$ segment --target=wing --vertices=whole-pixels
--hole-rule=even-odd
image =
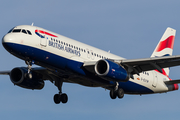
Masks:
[[[0,71],[0,75],[10,75],[10,72],[12,71]]]
[[[75,72],[64,70],[66,71],[62,70],[58,69],[59,70],[52,68],[36,67],[37,68],[32,68],[31,70],[32,74],[33,72],[36,78],[38,76],[37,80],[39,79],[44,81],[47,80],[51,81],[51,82],[57,86],[58,81],[60,81],[70,83],[74,83],[79,84],[85,86],[91,87],[95,87],[112,86],[108,84],[110,83],[109,82],[103,81],[101,80],[97,81],[93,79],[91,79],[86,76],[74,73]],[[11,80],[11,71],[13,70],[8,70],[10,71],[0,71],[0,75],[9,75]],[[23,70],[25,69],[27,73],[27,67],[19,67],[16,69]],[[25,76],[24,72],[23,74],[20,75]]]
[[[124,60],[116,61],[116,60],[113,62],[117,62],[122,65],[126,67],[131,71],[135,73],[139,73],[143,71],[155,70],[156,69],[160,72],[162,72],[162,68],[171,67],[180,65],[180,55],[176,56],[172,56],[158,57],[150,58],[140,59]]]
[[[45,68],[41,67],[35,67],[37,68],[32,68],[32,71],[37,73],[41,74],[43,80],[45,80],[49,79],[51,74],[54,75],[53,72],[52,72],[49,70]],[[9,70],[5,71],[0,71],[0,75],[10,75],[11,71],[12,70]],[[23,67],[26,69],[28,68]],[[49,75],[49,76],[48,77],[48,75]]]
[[[143,71],[155,70],[156,69],[160,72],[162,73],[162,68],[171,67],[180,65],[180,55],[176,55],[178,56],[172,56],[156,57],[150,58],[138,59],[134,59],[126,60],[128,59],[118,60],[112,60],[114,59],[110,60],[113,61],[113,62],[118,64],[119,65],[123,66],[128,72],[134,74],[138,74]],[[94,67],[97,61],[92,61],[94,62],[84,62],[83,68],[84,67],[89,71],[93,72],[94,74]]]

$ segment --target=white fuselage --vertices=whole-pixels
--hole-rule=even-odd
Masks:
[[[41,59],[40,62],[45,61],[52,63],[51,56],[51,54],[61,57],[64,60],[69,60],[74,61],[78,63],[83,63],[87,61],[97,61],[101,59],[115,59],[120,60],[125,58],[123,58],[110,53],[91,46],[63,36],[41,28],[33,26],[24,25],[22,26],[17,26],[16,29],[23,29],[28,30],[30,31],[32,35],[19,32],[14,33],[12,32],[4,36],[3,43],[8,43],[15,44],[27,47],[36,48],[34,49],[44,51],[49,54],[47,54],[41,55],[41,58],[38,58],[38,56],[34,56],[34,59]],[[152,91],[152,93],[159,93],[171,91],[177,89],[172,86],[168,86],[163,82],[170,80],[168,76],[164,75],[161,73],[154,70],[152,71],[141,72],[139,76],[135,74],[133,80],[131,77],[127,83],[119,83],[121,87],[121,85],[127,87],[129,82],[132,83],[129,85],[133,87],[133,84],[139,85]],[[28,55],[32,58],[36,51],[32,51],[24,50],[26,51],[21,51],[20,55],[24,56]],[[55,61],[58,63],[53,63],[53,65],[57,64],[57,67],[62,67],[62,69],[66,67],[62,65],[69,64],[67,63],[63,63],[66,61]],[[131,92],[128,93],[133,93],[133,89],[127,89]],[[143,92],[140,93],[144,94],[148,94],[149,93]],[[13,51],[16,49],[14,48],[11,50]]]

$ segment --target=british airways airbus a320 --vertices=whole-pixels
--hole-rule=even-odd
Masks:
[[[49,80],[57,86],[59,93],[54,95],[54,101],[56,104],[63,103],[67,103],[69,97],[64,93],[62,91],[62,86],[63,82],[74,83],[90,87],[101,87],[110,90],[110,97],[113,99],[119,98],[123,98],[125,94],[136,94],[140,95],[145,94],[162,93],[171,91],[178,90],[178,83],[180,83],[180,80],[172,80],[168,77],[169,75],[169,67],[177,66],[180,65],[180,55],[176,56],[172,56],[174,42],[176,30],[171,28],[167,28],[150,58],[140,59],[133,59],[129,60],[99,49],[77,41],[63,36],[39,27],[27,25],[22,25],[12,28],[2,39],[2,43],[4,47],[8,52],[17,57],[25,61],[28,67],[16,67],[9,71],[0,71],[0,74],[9,75],[11,80],[13,84],[24,88],[31,89],[42,89],[44,86],[44,81]],[[41,67],[32,68],[33,63]]]

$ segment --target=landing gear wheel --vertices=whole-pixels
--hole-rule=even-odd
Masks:
[[[63,94],[62,93],[61,98],[62,103],[67,103],[68,99],[68,98],[67,94]]]
[[[61,102],[61,96],[59,94],[55,94],[54,97],[54,101],[57,105],[58,104]]]
[[[110,95],[111,99],[116,99],[117,95],[116,91],[113,89],[114,90],[110,90]]]
[[[117,91],[117,95],[119,99],[120,97],[120,99],[124,97],[124,90],[121,88],[120,87]]]
[[[28,78],[31,79],[32,79],[32,74],[30,73],[28,73]]]
[[[29,79],[32,79],[32,73],[25,73],[25,77]]]

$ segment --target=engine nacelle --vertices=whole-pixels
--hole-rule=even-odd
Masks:
[[[125,82],[129,80],[129,75],[125,69],[121,66],[109,60],[99,60],[95,65],[95,70],[96,74],[102,77],[106,78],[110,78],[114,81],[120,81]]]
[[[12,82],[13,83],[18,86],[29,89],[42,89],[44,86],[44,81],[40,79],[42,78],[40,77],[35,73],[33,72],[30,74],[32,74],[32,78],[30,80],[27,75],[28,71],[27,68],[19,67],[21,68],[16,68],[12,69],[10,74],[10,78]]]

